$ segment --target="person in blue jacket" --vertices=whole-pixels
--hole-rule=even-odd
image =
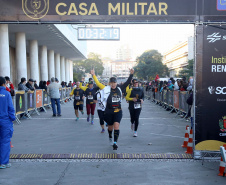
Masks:
[[[0,169],[3,169],[8,168],[12,165],[9,163],[10,149],[10,144],[11,138],[13,134],[13,125],[12,121],[16,120],[15,115],[15,111],[13,105],[11,96],[9,92],[7,91],[6,90],[6,82],[5,78],[0,76]]]

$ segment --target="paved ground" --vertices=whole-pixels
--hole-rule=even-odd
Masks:
[[[178,154],[184,154],[185,149],[181,148],[183,140],[185,127],[188,122],[175,118],[175,114],[170,114],[158,106],[146,101],[143,108],[140,121],[140,125],[137,138],[133,138],[130,128],[129,114],[127,108],[127,103],[123,103],[124,116],[120,127],[119,150],[113,151],[111,145],[109,147],[107,133],[101,134],[98,119],[95,119],[95,124],[91,125],[86,122],[85,115],[76,123],[72,103],[62,105],[62,117],[58,118],[52,118],[50,109],[47,113],[41,113],[42,116],[32,115],[33,119],[22,121],[22,124],[13,126],[15,130],[12,142],[14,146],[10,154],[89,154],[93,153],[118,154],[126,153],[131,155],[136,154],[171,154],[176,156]],[[203,184],[208,185],[225,183],[226,178],[218,177],[219,161],[205,161],[203,166],[201,161],[188,159],[117,159],[18,159],[11,159],[12,167],[4,170],[0,170],[0,184],[9,185],[60,185],[74,185],[93,184],[124,185],[175,184],[199,184]]]

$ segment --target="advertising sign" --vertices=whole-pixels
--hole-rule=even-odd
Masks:
[[[27,111],[33,110],[35,107],[34,95],[34,91],[29,91],[31,92],[27,92],[27,108],[28,110]]]
[[[18,91],[15,93],[16,105],[16,110],[15,110],[17,115],[25,112],[25,91]]]
[[[43,90],[43,105],[45,106],[49,104],[47,91]]]
[[[36,90],[36,108],[39,108],[43,106],[42,97],[42,90],[40,89],[41,90]]]
[[[212,150],[219,149],[222,144],[222,142],[226,142],[226,111],[225,107],[226,99],[226,84],[225,80],[226,72],[226,52],[225,48],[226,40],[226,25],[218,25],[212,26],[208,25],[203,27],[203,35],[204,39],[203,44],[203,59],[197,61],[197,69],[203,69],[197,72],[196,97],[196,120],[195,135],[196,143],[195,150]]]
[[[173,101],[174,107],[175,109],[179,109],[179,91],[174,91],[173,93],[174,99],[174,103]]]

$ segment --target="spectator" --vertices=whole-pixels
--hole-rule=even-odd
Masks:
[[[58,83],[59,83],[59,81],[56,77],[55,79],[55,82]]]
[[[192,75],[189,79],[188,88],[187,86],[187,91],[191,91],[193,86],[193,79]]]
[[[171,90],[172,92],[174,89],[174,85],[173,85],[171,80],[168,81],[167,89]]]
[[[47,82],[45,80],[43,83],[42,89],[45,89],[47,92]]]
[[[34,80],[34,88],[36,89],[40,89],[38,85],[37,84],[36,80]]]
[[[26,87],[30,89],[32,91],[36,90],[35,89],[33,86],[33,84],[34,80],[32,79],[28,79],[30,80],[26,83]]]
[[[6,89],[9,93],[10,91],[11,96],[15,96],[15,92],[13,84],[11,82],[9,77],[7,76],[5,77],[6,83]]]
[[[12,121],[16,120],[15,115],[15,111],[13,106],[12,99],[10,93],[6,91],[6,81],[4,77],[0,77],[0,144],[0,169],[3,169],[11,167],[11,164],[9,163],[10,149],[10,141],[13,134],[13,125]]]
[[[51,84],[48,86],[47,91],[47,92],[51,99],[51,103],[53,112],[53,117],[56,117],[56,108],[55,104],[57,104],[57,116],[61,116],[60,98],[60,96],[59,89],[63,87],[59,84],[55,82],[55,78],[53,76],[51,79]]]
[[[72,86],[72,81],[70,81],[68,85],[68,87],[72,87],[73,85]]]
[[[21,78],[21,81],[18,85],[18,90],[25,90],[23,91],[28,92],[30,89],[26,87],[25,83],[26,85],[26,78],[22,77],[24,78]]]
[[[180,80],[176,80],[174,86],[174,90],[179,90],[179,88],[178,81]]]
[[[62,88],[66,87],[65,86],[65,82],[63,80],[61,83]]]
[[[50,83],[50,80],[47,81],[47,87]]]

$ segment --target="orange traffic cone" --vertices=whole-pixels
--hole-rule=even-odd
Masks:
[[[187,151],[184,153],[191,154],[193,153],[193,130],[191,129],[190,131],[188,144],[187,147]]]
[[[224,172],[226,164],[224,163],[226,162],[223,162],[222,156],[221,158],[219,170],[219,172],[218,176],[224,176]]]
[[[187,124],[186,128],[184,140],[182,147],[185,147],[183,148],[187,147],[189,138],[189,127]]]
[[[12,144],[10,140],[10,147],[13,148],[14,146]]]

